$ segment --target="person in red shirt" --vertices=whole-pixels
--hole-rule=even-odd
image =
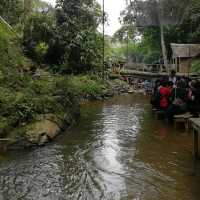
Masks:
[[[171,94],[171,92],[169,88],[167,86],[167,82],[165,81],[164,80],[161,84],[161,86],[159,90],[160,96],[160,108],[164,110],[166,110],[168,108],[169,104],[169,98]]]

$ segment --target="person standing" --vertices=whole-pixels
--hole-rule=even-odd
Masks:
[[[167,86],[167,82],[165,81],[164,80],[161,84],[161,86],[159,90],[160,98],[160,108],[164,110],[166,110],[168,108],[169,104],[169,98],[171,94],[171,92],[169,88]]]
[[[176,75],[176,71],[174,70],[172,70],[170,75],[169,78],[169,82],[173,82],[173,83],[175,87],[177,79]]]

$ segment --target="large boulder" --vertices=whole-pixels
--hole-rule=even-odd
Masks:
[[[51,115],[47,115],[47,116],[40,117],[40,120],[38,120],[26,126],[26,129],[25,136],[28,142],[32,143],[33,144],[42,145],[52,139],[56,137],[61,131],[61,123],[55,116]]]

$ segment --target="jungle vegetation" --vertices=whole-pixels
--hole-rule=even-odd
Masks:
[[[200,4],[199,0],[182,1],[176,0],[177,1],[169,0],[148,0],[144,1],[136,0],[127,1],[127,7],[121,14],[121,19],[122,25],[121,29],[116,32],[113,37],[113,41],[118,41],[122,44],[119,51],[124,52],[124,57],[126,58],[128,52],[128,56],[133,62],[152,63],[158,63],[161,59],[165,64],[169,61],[171,57],[171,53],[170,43],[200,43]],[[195,63],[195,69],[199,66]]]
[[[95,76],[88,75],[100,68],[102,63],[102,35],[98,32],[97,28],[101,22],[102,14],[100,6],[96,1],[90,0],[79,0],[75,1],[71,0],[58,0],[55,8],[40,0],[2,0],[0,6],[0,74],[0,137],[23,137],[27,126],[47,114],[52,114],[60,121],[67,126],[73,124],[76,120],[79,113],[79,99],[84,96],[100,94],[104,87],[102,80]]]
[[[58,0],[55,8],[41,0],[1,0],[0,9],[0,89],[0,136],[4,135],[11,132],[17,127],[21,127],[24,123],[28,123],[36,119],[38,115],[49,113],[57,115],[60,119],[70,123],[78,109],[78,96],[90,94],[93,95],[101,93],[104,87],[103,81],[96,74],[102,71],[102,48],[103,40],[102,34],[97,30],[102,21],[102,14],[101,7],[96,0]],[[185,1],[181,0],[149,0],[145,1],[131,0],[127,3],[127,7],[121,14],[121,28],[112,36],[106,36],[104,41],[105,45],[105,61],[110,63],[126,59],[139,63],[152,63],[157,62],[162,58],[166,63],[171,57],[170,43],[200,43],[200,0]],[[196,61],[193,68],[198,71],[200,62]]]

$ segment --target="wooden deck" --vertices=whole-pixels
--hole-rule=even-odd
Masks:
[[[185,127],[185,130],[188,131],[189,129],[189,119],[193,117],[192,116],[190,113],[184,113],[186,114],[175,115],[174,118],[174,125],[176,129],[178,123],[183,123]]]
[[[191,125],[193,136],[193,160],[194,174],[196,171],[196,160],[198,159],[199,149],[198,151],[199,147],[198,149],[199,145],[199,144],[198,140],[199,142],[200,126],[200,118],[191,118],[189,121]]]
[[[198,156],[198,137],[200,133],[200,118],[192,118],[188,121],[190,121],[192,130],[193,132],[193,152],[196,159]]]

